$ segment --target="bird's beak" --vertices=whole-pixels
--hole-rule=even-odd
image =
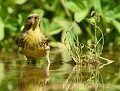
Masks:
[[[39,24],[39,20],[40,22],[39,17],[37,14],[35,17],[34,15],[34,21],[33,26],[33,30],[35,30],[35,29]]]
[[[34,17],[35,23],[39,22],[39,16],[35,15],[37,16]]]

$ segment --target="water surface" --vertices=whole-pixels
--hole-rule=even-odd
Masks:
[[[2,53],[1,51],[0,60],[0,91],[120,91],[120,53],[118,52],[108,53],[110,52],[105,52],[101,55],[104,57],[112,60],[115,61],[109,64],[107,64],[106,63],[108,62],[104,60],[100,60],[102,64],[103,63],[106,64],[107,65],[104,65],[92,67],[89,66],[87,67],[79,65],[75,65],[70,62],[64,61],[63,58],[65,58],[62,54],[58,53],[52,53],[50,57],[51,57],[51,65],[47,64],[47,62],[43,57],[41,60],[37,60],[36,64],[27,64],[27,62],[25,58],[21,55],[16,53]]]

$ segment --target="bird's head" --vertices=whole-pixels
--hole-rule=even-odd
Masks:
[[[30,14],[27,18],[25,22],[24,27],[28,30],[31,28],[33,28],[33,32],[37,26],[38,27],[40,23],[40,19],[38,14]]]

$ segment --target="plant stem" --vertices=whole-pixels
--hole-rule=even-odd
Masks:
[[[95,37],[94,43],[95,41],[95,60],[97,60],[97,39],[96,28],[97,24],[96,26],[96,21],[94,27],[95,25],[95,36],[94,39]]]

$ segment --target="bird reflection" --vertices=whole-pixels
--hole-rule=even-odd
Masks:
[[[47,85],[49,81],[50,77],[49,74],[49,70],[50,64],[49,64],[46,66],[41,68],[35,67],[35,66],[31,64],[27,64],[27,65],[24,69],[24,71],[20,80],[18,84],[19,84],[19,91],[46,91],[47,89]]]
[[[102,77],[100,71],[99,66],[89,67],[84,67],[81,65],[75,65],[70,73],[68,77],[64,83],[63,87],[65,90],[66,91],[93,91],[102,90],[104,89],[104,85]]]

